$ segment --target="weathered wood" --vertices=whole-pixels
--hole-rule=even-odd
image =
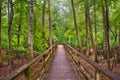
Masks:
[[[25,71],[25,80],[32,80],[31,75],[30,77],[31,71],[30,67],[28,67]]]
[[[77,55],[75,54],[79,55],[77,56],[81,58],[93,67],[94,67],[95,70],[99,71],[101,75],[102,74],[105,78],[112,80],[120,80],[120,76],[117,75],[113,73],[107,69],[106,69],[103,67],[99,65],[95,62],[88,58],[84,55],[76,50],[70,46],[66,44],[65,43],[65,47],[67,51],[70,52],[69,50],[71,50],[72,51],[72,55]],[[74,65],[78,65],[75,63],[75,60],[71,60],[76,64]],[[100,78],[98,77],[98,73],[97,71],[97,76],[96,74],[97,78]],[[74,58],[70,57],[72,58],[70,59],[76,59]],[[71,56],[71,55],[70,54],[70,56]],[[67,50],[67,49],[68,49],[68,50]],[[98,80],[98,79],[97,79],[97,80]]]
[[[18,77],[20,76],[18,75],[24,74],[25,75],[25,79],[28,80],[33,80],[35,76],[34,75],[41,71],[43,71],[42,75],[43,73],[44,75],[45,71],[41,70],[45,67],[46,64],[47,66],[50,59],[49,58],[53,57],[50,55],[54,55],[53,54],[56,49],[57,44],[56,46],[56,44],[54,45],[47,50],[42,54],[41,54],[37,57],[31,61],[27,64],[26,64],[19,68],[15,71],[14,71],[8,75],[3,78],[2,80],[13,80],[17,78]],[[35,70],[34,67],[36,64],[37,66],[40,61],[40,65],[38,66],[37,67],[38,71]],[[47,56],[45,60],[43,57],[45,54]],[[50,52],[52,49],[52,53],[50,54],[49,50]],[[43,65],[44,61],[45,63],[43,67]],[[47,68],[43,69],[45,70]],[[42,76],[41,74],[40,76]]]
[[[74,72],[71,65],[70,64],[68,60],[68,58],[64,49],[64,46],[62,45],[58,45],[57,49],[55,50],[57,50],[55,54],[55,56],[53,60],[50,68],[49,69],[47,78],[44,80],[78,80],[75,74],[74,73]]]

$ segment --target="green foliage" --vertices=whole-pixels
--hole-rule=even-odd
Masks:
[[[7,37],[8,36],[4,35],[2,37],[2,48],[5,49],[9,46],[8,45]]]
[[[4,55],[2,59],[3,62],[7,62],[13,57],[11,55],[7,54],[8,55]]]
[[[76,38],[75,29],[73,21],[73,17],[71,8],[71,4],[70,1],[66,0],[52,0],[51,3],[51,7],[52,25],[52,33],[53,42],[58,42],[59,44],[63,43],[67,43],[76,47],[78,46],[77,40]],[[27,45],[28,37],[28,18],[29,2],[26,0],[13,0],[14,6],[14,15],[12,27],[12,46],[13,51],[23,51],[27,52],[27,48],[28,44]],[[85,4],[89,1],[90,5],[91,25],[92,25],[94,37],[95,37],[94,24],[94,5],[93,1],[89,0],[73,0],[75,1],[75,7],[77,20],[77,24],[79,29],[79,37],[81,38],[81,42],[84,48],[85,48],[86,44],[86,32],[85,13]],[[42,26],[42,6],[43,0],[35,0],[34,9],[34,21],[33,32],[33,42],[34,50],[40,52],[44,51],[45,50],[43,47]],[[120,4],[119,0],[112,0],[109,2],[110,14],[110,30],[111,28],[110,35],[110,39],[111,45],[118,45],[118,29],[120,26]],[[101,0],[95,0],[96,14],[97,38],[97,42],[98,46],[103,45],[104,36],[103,35],[104,27],[103,22],[102,11],[102,7]],[[2,18],[2,48],[7,49],[8,47],[8,25],[7,6],[7,0],[3,1]],[[45,44],[48,48],[49,44],[49,35],[48,16],[48,8],[46,3],[45,23]],[[18,47],[17,39],[18,41],[17,35],[18,37],[19,18],[22,17],[21,31],[20,34],[20,44]],[[20,17],[20,12],[23,15],[21,16]],[[5,56],[5,58],[6,60],[8,56]],[[90,42],[90,36],[89,38],[89,44]],[[91,44],[88,45],[91,46]]]

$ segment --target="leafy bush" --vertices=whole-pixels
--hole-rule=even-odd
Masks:
[[[8,55],[4,55],[2,59],[2,61],[6,62],[10,60],[12,57],[13,56],[6,54]]]

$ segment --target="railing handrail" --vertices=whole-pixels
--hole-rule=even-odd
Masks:
[[[47,52],[56,46],[56,44],[53,45],[53,46],[49,48],[42,54],[41,54],[34,59],[28,63],[27,63],[20,67],[16,70],[12,72],[3,78],[2,80],[11,80],[19,75],[23,72],[33,64],[39,59],[44,56]]]
[[[100,71],[107,76],[113,80],[120,80],[120,76],[119,76],[116,74],[115,74],[107,69],[99,65],[95,62],[88,58],[84,55],[73,48],[67,44],[63,44],[65,45],[70,48],[70,49],[81,57],[87,62]]]

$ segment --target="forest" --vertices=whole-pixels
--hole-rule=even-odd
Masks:
[[[15,64],[19,61],[19,66],[20,66],[32,59],[43,52],[54,44],[56,43],[59,44],[68,44],[70,45],[94,61],[98,63],[101,61],[106,61],[107,65],[107,68],[113,72],[115,67],[116,69],[116,64],[119,68],[120,64],[120,0],[0,0],[0,65],[0,70],[4,71],[6,70],[1,69],[2,68],[6,69],[11,65],[15,65],[15,67],[18,67],[18,63],[16,66]],[[0,77],[3,76],[2,72],[1,74],[0,72]],[[118,74],[120,74],[120,70],[118,70]]]

